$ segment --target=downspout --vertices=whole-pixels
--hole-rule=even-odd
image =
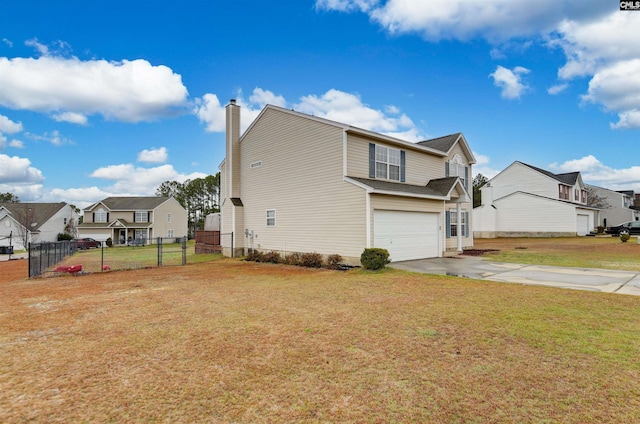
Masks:
[[[458,252],[462,252],[462,212],[460,205],[460,201],[456,202],[457,225],[457,250]]]

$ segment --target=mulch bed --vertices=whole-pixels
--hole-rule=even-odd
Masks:
[[[485,254],[486,253],[495,252],[499,252],[499,249],[466,249],[461,253],[461,255],[476,256],[481,256]]]

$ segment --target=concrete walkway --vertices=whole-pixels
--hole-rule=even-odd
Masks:
[[[550,286],[552,287],[634,295],[640,295],[640,273],[628,271],[605,270],[601,269],[573,268],[519,264],[505,263],[486,261],[478,257],[460,255],[451,257],[426,259],[391,263],[389,266],[393,268],[424,273],[456,276],[489,281]]]
[[[18,253],[10,255],[6,254],[0,254],[0,262],[18,259],[27,259],[28,257],[28,253],[24,252],[22,253]]]

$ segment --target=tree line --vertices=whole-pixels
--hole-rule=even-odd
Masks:
[[[204,178],[198,178],[191,180],[187,180],[183,183],[176,181],[165,181],[156,189],[155,196],[168,197],[173,197],[184,207],[187,212],[190,234],[193,235],[195,230],[204,228],[204,222],[206,215],[220,211],[220,174],[219,172],[214,175],[210,175]]]

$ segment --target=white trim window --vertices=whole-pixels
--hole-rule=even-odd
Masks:
[[[144,211],[136,211],[135,213],[134,222],[139,223],[144,223],[148,222],[148,212]]]
[[[447,216],[447,220],[449,224],[449,230],[447,233],[447,237],[457,237],[458,233],[457,214],[457,209],[449,209]],[[462,237],[468,237],[468,210],[461,210],[461,222],[460,229]]]
[[[269,226],[276,226],[276,209],[266,210],[266,225]]]
[[[455,154],[451,161],[449,163],[449,176],[456,176],[460,178],[464,187],[467,188],[467,169],[463,162],[461,157],[459,154]]]
[[[375,159],[376,161],[375,166],[376,178],[387,179],[396,181],[400,181],[401,155],[401,150],[378,145],[375,145]]]
[[[172,219],[171,213],[167,213],[167,223],[171,223],[171,219]]]
[[[106,223],[108,218],[107,219],[108,215],[107,212],[103,209],[101,208],[94,212],[94,223]]]
[[[168,229],[167,232],[167,237],[170,238],[174,238],[174,230],[172,229]]]

